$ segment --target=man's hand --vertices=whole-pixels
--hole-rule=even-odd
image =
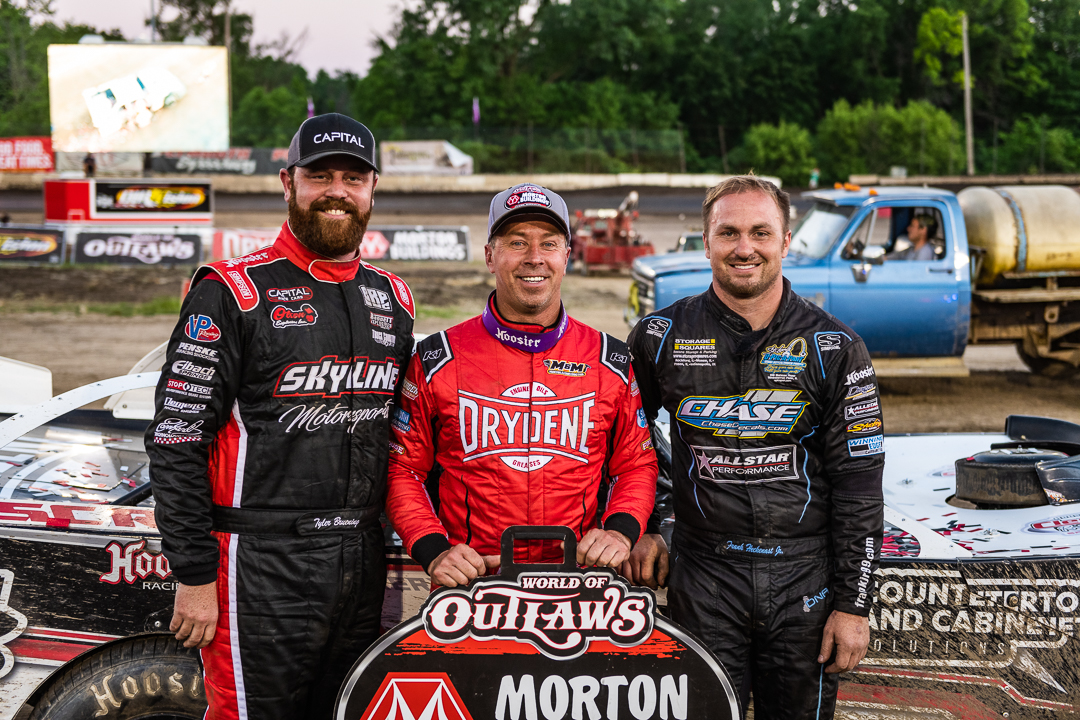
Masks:
[[[868,646],[870,634],[868,618],[834,610],[826,623],[818,663],[827,662],[836,648],[836,660],[824,670],[828,673],[842,673],[854,669],[865,656]]]
[[[669,568],[669,555],[666,543],[660,534],[644,534],[632,550],[627,561],[623,563],[620,573],[634,584],[647,586],[654,590],[660,587],[665,587]]]
[[[499,555],[482,556],[469,546],[465,544],[459,544],[437,556],[426,569],[433,583],[445,587],[454,587],[467,584],[478,577],[486,574],[487,570],[498,567],[500,563]]]
[[[174,612],[169,628],[174,633],[177,640],[183,641],[184,648],[202,648],[208,646],[215,635],[218,616],[216,581],[208,584],[193,586],[178,583],[174,604]]]
[[[577,564],[584,566],[599,566],[617,569],[626,561],[632,548],[632,543],[629,538],[617,531],[611,531],[593,528],[583,536],[577,545]]]

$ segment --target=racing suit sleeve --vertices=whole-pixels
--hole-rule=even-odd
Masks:
[[[400,406],[395,410],[391,425],[387,504],[387,515],[409,553],[425,570],[438,555],[451,548],[447,531],[439,519],[424,485],[426,479],[435,462],[437,427],[437,400],[425,378],[424,369],[417,353],[413,353],[400,390]]]
[[[609,436],[608,472],[612,482],[612,490],[602,519],[603,529],[619,531],[636,544],[652,512],[656,490],[657,463],[645,414],[641,407],[637,383],[632,368],[628,368],[629,383],[618,382],[613,391],[621,394],[616,403],[617,411]]]
[[[155,397],[155,417],[146,430],[145,445],[149,460],[157,526],[162,536],[162,548],[177,579],[186,585],[203,585],[217,579],[218,541],[211,535],[213,492],[209,461],[212,444],[221,441],[218,432],[228,424],[239,387],[246,340],[243,314],[225,284],[211,277],[196,283],[183,302],[179,321],[170,338]]]
[[[861,339],[857,338],[843,347],[826,369],[825,389],[823,427],[823,468],[831,484],[831,532],[835,561],[835,610],[866,617],[871,610],[874,585],[873,574],[877,567],[883,538],[883,511],[882,476],[884,464],[883,427],[876,380],[869,355]]]
[[[645,331],[647,319],[643,319],[632,330],[627,341],[630,350],[632,367],[639,387],[641,405],[653,434],[658,433],[655,424],[659,411],[662,406],[662,393],[656,369],[655,356],[663,340],[649,337]],[[658,483],[654,506],[648,518],[644,532],[651,534],[660,534],[662,517],[661,506],[670,505],[670,489],[662,486]],[[668,465],[670,469],[670,449],[668,455]]]

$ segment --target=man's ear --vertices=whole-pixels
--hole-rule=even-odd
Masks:
[[[289,202],[292,192],[292,180],[287,170],[282,168],[279,172],[279,178],[282,184],[284,193],[284,198],[286,202]]]

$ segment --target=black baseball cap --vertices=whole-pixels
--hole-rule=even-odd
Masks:
[[[531,183],[523,183],[512,187],[498,194],[492,199],[489,209],[488,238],[489,241],[507,221],[514,217],[528,215],[542,216],[554,222],[566,237],[570,237],[570,223],[566,203],[558,194],[544,187]]]
[[[340,154],[349,155],[360,159],[378,173],[378,169],[375,159],[375,140],[370,130],[361,123],[345,115],[337,113],[329,113],[309,118],[303,122],[291,141],[288,152],[288,169],[297,166],[305,166],[323,157]]]

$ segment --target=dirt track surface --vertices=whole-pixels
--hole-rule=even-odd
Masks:
[[[100,379],[126,373],[144,354],[168,338],[176,320],[169,316],[113,317],[90,312],[21,312],[29,306],[48,307],[50,303],[82,304],[148,301],[166,295],[176,297],[191,268],[0,268],[0,355],[51,368],[55,394]],[[1008,348],[972,348],[965,360],[974,370],[969,378],[879,378],[887,433],[917,433],[951,431],[1001,431],[1008,414],[1046,415],[1080,423],[1080,381],[1055,381],[1023,372],[1016,357]],[[421,306],[415,330],[425,333],[437,332],[479,312],[494,283],[482,262],[450,266],[438,263],[387,263],[386,268],[405,277]],[[568,309],[575,318],[623,339],[629,331],[621,319],[630,280],[624,274],[585,278],[570,274],[564,279],[563,298]]]

